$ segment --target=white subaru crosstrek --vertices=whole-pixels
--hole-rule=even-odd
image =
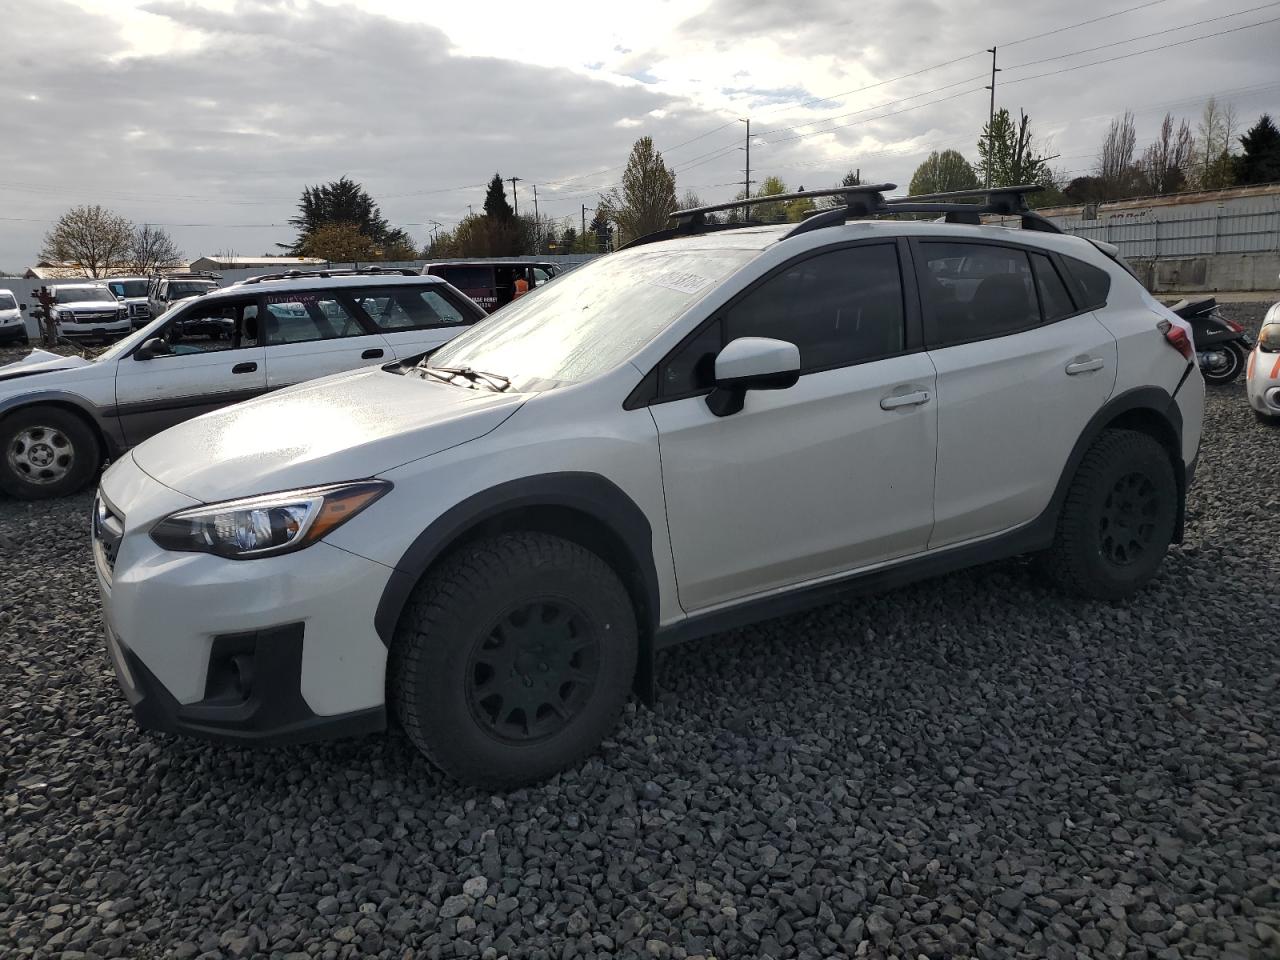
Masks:
[[[381,730],[394,713],[418,748],[447,772],[470,782],[499,787],[544,777],[588,754],[614,725],[632,686],[650,692],[655,649],[826,600],[1017,554],[1034,553],[1061,586],[1092,598],[1123,598],[1150,581],[1180,531],[1201,432],[1203,386],[1186,329],[1103,250],[1024,213],[1025,230],[977,224],[845,219],[853,205],[793,225],[716,229],[692,217],[664,235],[589,263],[513,303],[425,357],[324,379],[189,421],[140,445],[104,473],[92,526],[111,660],[143,727],[235,741],[279,743]],[[887,201],[872,192],[871,212],[949,212],[955,204]],[[1005,210],[1000,194],[977,212]]]
[[[93,360],[35,350],[23,361],[0,367],[0,490],[27,500],[67,495],[91,483],[105,458],[117,458],[125,449],[170,426],[203,413],[309,379],[418,354],[437,346],[485,315],[479,307],[440,278],[419,276],[415,271],[374,270],[266,276],[185,300]]]

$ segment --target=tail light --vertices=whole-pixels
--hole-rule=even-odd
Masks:
[[[1236,333],[1240,333],[1244,331],[1243,325],[1233,320],[1225,318],[1221,318],[1223,323]]]
[[[1183,328],[1166,320],[1160,320],[1157,326],[1168,343],[1182,355],[1186,360],[1191,361],[1194,354],[1194,349],[1191,339]]]

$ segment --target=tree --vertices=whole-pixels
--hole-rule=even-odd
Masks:
[[[979,178],[971,165],[958,151],[949,149],[941,152],[935,151],[915,170],[909,185],[909,194],[914,195],[972,189],[980,186]]]
[[[504,181],[497,171],[487,186],[483,208],[485,216],[498,221],[505,222],[511,221],[515,216],[514,211],[506,196],[505,191]]]
[[[1166,113],[1161,125],[1159,137],[1145,151],[1140,162],[1146,189],[1152,194],[1163,195],[1177,192],[1185,187],[1195,146],[1189,123],[1184,118],[1175,133],[1171,114]]]
[[[775,223],[787,220],[786,203],[778,202],[752,205],[749,209],[750,218],[767,223]],[[779,195],[787,192],[787,185],[781,178],[775,175],[766,176],[754,196],[760,198]]]
[[[93,278],[107,277],[127,266],[134,237],[134,227],[128,220],[98,205],[88,205],[73,208],[62,215],[45,237],[39,256],[42,260],[75,264]]]
[[[574,253],[578,252],[577,248],[580,242],[577,230],[574,227],[570,226],[565,229],[561,235],[557,245],[557,252],[570,253]]]
[[[669,225],[670,214],[676,209],[675,174],[664,162],[660,152],[655,149],[652,138],[645,136],[636,141],[631,151],[622,179],[621,189],[614,188],[600,199],[625,240],[631,240],[665,228]]]
[[[360,184],[345,176],[327,184],[305,187],[299,202],[297,215],[289,221],[298,231],[298,235],[290,249],[293,254],[300,255],[309,236],[321,227],[336,224],[352,224],[381,251],[394,247],[399,250],[412,249],[412,240],[404,230],[390,227],[376,203]]]
[[[183,254],[167,232],[161,228],[147,224],[134,228],[127,259],[130,271],[144,275],[149,275],[166,270],[170,270],[182,264]]]
[[[1280,132],[1265,112],[1255,125],[1239,138],[1244,153],[1236,161],[1237,181],[1242,184],[1266,183],[1280,180]]]
[[[325,223],[310,232],[305,239],[300,250],[300,256],[318,257],[327,261],[339,263],[380,259],[380,251],[371,238],[361,232],[358,224],[351,222]]]
[[[1104,195],[1101,199],[1112,200],[1133,195],[1136,191],[1139,171],[1134,158],[1136,146],[1136,130],[1132,112],[1127,110],[1122,117],[1112,119],[1095,165],[1094,174]]]
[[[1198,127],[1197,160],[1200,166],[1198,184],[1201,189],[1219,189],[1231,186],[1234,181],[1235,164],[1231,156],[1231,148],[1237,126],[1237,120],[1234,108],[1231,104],[1220,104],[1214,96],[1206,101]]]
[[[1029,116],[1020,110],[1020,121],[1015,126],[1007,109],[1002,108],[984,128],[978,146],[981,167],[989,176],[992,187],[1039,183],[1048,168],[1048,161],[1053,158],[1041,154],[1031,131]]]
[[[613,247],[613,227],[609,220],[607,209],[599,205],[588,227],[588,234],[582,238],[585,245],[581,252],[608,252]]]
[[[838,195],[819,198],[815,205],[815,209],[825,210],[845,205],[843,201]],[[859,169],[850,169],[836,186],[860,186],[863,182]]]

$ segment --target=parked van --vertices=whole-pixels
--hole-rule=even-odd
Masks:
[[[523,278],[528,284],[530,290],[553,279],[560,271],[560,266],[550,262],[538,262],[514,259],[470,260],[428,264],[422,271],[424,275],[438,276],[464,293],[489,313],[510,302],[514,298],[517,280]]]

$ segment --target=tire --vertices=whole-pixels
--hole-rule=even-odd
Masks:
[[[65,496],[80,490],[92,481],[102,463],[102,450],[94,430],[83,418],[66,409],[50,406],[31,406],[16,411],[0,421],[0,489],[14,497],[26,500],[39,500]]]
[[[390,655],[387,694],[408,737],[427,758],[453,778],[487,789],[508,788],[541,780],[584,759],[615,726],[630,689],[636,668],[638,640],[635,614],[625,587],[607,562],[578,544],[545,534],[521,531],[474,542],[451,554],[418,585],[398,624]],[[551,707],[553,699],[565,716]]]
[[[1202,376],[1207,384],[1216,385],[1225,385],[1234,382],[1245,365],[1245,355],[1238,342],[1230,342],[1222,343],[1222,350],[1228,358],[1228,364],[1222,371],[1214,372],[1202,368]]]
[[[1043,572],[1062,589],[1086,597],[1111,600],[1127,597],[1148,583],[1156,573],[1173,538],[1178,508],[1179,489],[1167,451],[1147,434],[1129,430],[1106,430],[1086,452],[1073,478],[1059,518],[1054,544],[1040,559]]]

